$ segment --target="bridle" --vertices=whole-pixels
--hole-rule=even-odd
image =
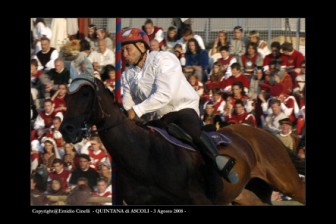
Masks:
[[[112,116],[109,113],[105,112],[102,106],[101,99],[101,97],[97,94],[99,90],[98,83],[97,85],[97,80],[93,77],[93,81],[87,78],[83,77],[78,77],[71,82],[71,86],[72,85],[76,82],[81,81],[86,81],[81,85],[80,85],[76,88],[77,89],[68,95],[70,95],[78,91],[81,87],[85,85],[89,86],[93,88],[94,92],[93,102],[91,107],[92,109],[88,114],[84,115],[84,118],[80,128],[81,134],[82,136],[86,138],[91,137],[93,133],[96,133],[91,128],[88,123],[88,120],[95,115],[96,116],[101,115],[100,119],[104,120],[104,118]],[[123,118],[121,121],[116,124],[105,126],[103,123],[103,127],[97,129],[98,132],[102,132],[118,126],[125,120]],[[121,111],[123,111],[124,110],[119,104],[118,106]],[[97,114],[96,107],[97,103],[99,109]]]

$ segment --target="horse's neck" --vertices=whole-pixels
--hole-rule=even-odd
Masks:
[[[148,139],[148,132],[143,129],[139,127],[132,121],[127,118],[120,110],[115,104],[105,110],[109,116],[105,116],[104,120],[97,125],[99,131],[100,128],[99,134],[105,146],[115,161],[121,163],[126,166],[131,168],[136,167],[135,169],[139,169],[134,163],[134,159],[141,160],[142,156],[147,155],[149,146],[147,139]],[[140,160],[136,163],[139,164]]]

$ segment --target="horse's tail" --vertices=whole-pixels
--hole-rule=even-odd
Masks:
[[[298,173],[302,175],[305,175],[305,160],[301,158],[295,153],[290,149],[286,147],[288,153]]]

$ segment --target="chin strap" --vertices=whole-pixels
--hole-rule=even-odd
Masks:
[[[143,53],[138,46],[137,47],[136,43],[133,43],[136,48],[138,49],[141,54],[140,58],[139,59],[134,65],[137,66],[139,63],[143,58],[147,51],[146,49]]]

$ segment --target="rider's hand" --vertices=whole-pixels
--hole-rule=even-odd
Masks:
[[[136,114],[133,108],[132,107],[129,111],[128,109],[128,118],[132,120],[136,117]]]

